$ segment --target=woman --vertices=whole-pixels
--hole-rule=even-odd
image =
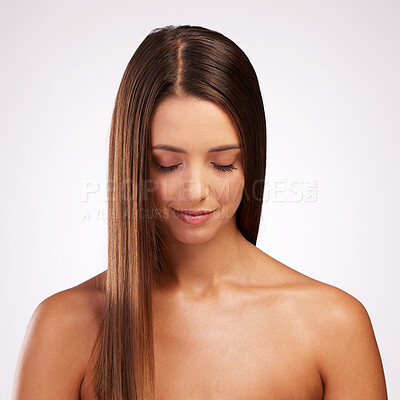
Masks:
[[[153,30],[140,45],[127,66],[117,95],[112,121],[109,154],[109,225],[108,270],[81,284],[49,297],[38,306],[31,319],[22,348],[14,386],[14,399],[93,399],[188,400],[213,399],[383,400],[387,398],[383,367],[371,323],[366,310],[358,300],[339,289],[307,277],[272,258],[256,247],[262,205],[266,159],[266,128],[263,104],[257,77],[251,63],[238,46],[220,33],[197,26],[169,26]]]

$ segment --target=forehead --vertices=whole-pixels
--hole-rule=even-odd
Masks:
[[[155,111],[151,123],[151,145],[166,144],[179,146],[185,148],[188,152],[195,151],[206,151],[211,147],[221,144],[240,144],[239,137],[235,126],[228,115],[216,104],[211,101],[192,98],[186,98],[170,97],[161,102]]]

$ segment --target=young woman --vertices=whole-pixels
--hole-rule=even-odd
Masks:
[[[255,71],[243,51],[229,39],[218,32],[196,26],[170,26],[153,30],[140,45],[127,66],[117,95],[112,121],[109,152],[108,269],[90,280],[45,299],[35,310],[28,327],[16,373],[13,399],[152,400],[355,400],[383,400],[387,398],[385,380],[380,355],[368,313],[358,300],[341,290],[303,275],[267,255],[256,247],[263,196],[266,161],[266,126],[262,98]]]

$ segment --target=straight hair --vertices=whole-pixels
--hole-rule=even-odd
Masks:
[[[118,90],[113,111],[110,131],[108,173],[108,266],[105,284],[106,305],[92,356],[96,353],[95,373],[92,383],[97,400],[156,400],[152,313],[152,291],[154,283],[162,276],[165,267],[160,255],[161,239],[158,232],[152,190],[149,185],[150,169],[150,133],[151,119],[157,106],[169,96],[190,97],[212,101],[223,109],[229,116],[237,129],[243,151],[243,166],[245,181],[242,199],[235,216],[237,225],[243,236],[255,246],[257,241],[262,205],[266,164],[266,123],[262,98],[258,81],[254,68],[245,53],[231,40],[219,32],[199,26],[182,25],[174,27],[170,25],[152,30],[139,46],[128,63]]]

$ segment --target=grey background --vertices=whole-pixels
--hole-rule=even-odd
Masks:
[[[0,301],[2,320],[0,350],[0,399],[10,399],[15,366],[29,318],[38,304],[48,296],[77,284],[106,269],[106,182],[109,128],[114,99],[126,65],[139,44],[152,28],[172,24],[200,25],[218,30],[236,42],[250,58],[258,74],[266,109],[268,134],[266,190],[258,247],[280,261],[307,275],[345,290],[361,301],[369,312],[383,360],[390,399],[400,398],[400,388],[394,384],[398,373],[400,325],[399,300],[399,122],[399,31],[400,3],[393,1],[245,1],[151,1],[147,2],[105,1],[24,1],[1,2],[0,172],[1,176],[0,239],[2,266]]]

